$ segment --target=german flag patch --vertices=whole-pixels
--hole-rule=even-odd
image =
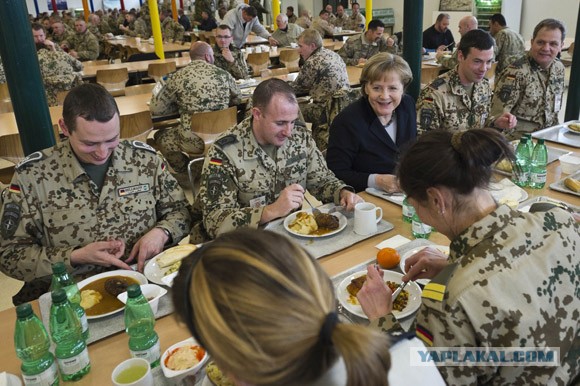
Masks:
[[[13,193],[21,193],[21,189],[19,185],[15,184],[11,184],[9,188],[9,191]]]
[[[416,330],[416,336],[424,342],[426,346],[432,347],[433,345],[433,336],[431,332],[423,326],[418,324],[417,323]]]
[[[446,286],[441,284],[430,282],[424,288],[422,292],[422,298],[432,299],[433,300],[441,302],[443,300],[446,288]]]
[[[209,164],[217,166],[221,166],[222,164],[222,160],[220,159],[215,158],[211,158],[209,162]]]

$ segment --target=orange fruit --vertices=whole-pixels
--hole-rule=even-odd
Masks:
[[[399,254],[396,249],[392,248],[383,248],[378,251],[377,256],[377,263],[384,269],[390,269],[396,267],[399,263],[401,258]]]

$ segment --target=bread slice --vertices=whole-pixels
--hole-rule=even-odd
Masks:
[[[196,245],[190,244],[185,244],[183,245],[178,245],[167,250],[160,254],[157,258],[157,264],[160,268],[164,268],[168,267],[177,262],[182,260],[196,249],[197,249]]]

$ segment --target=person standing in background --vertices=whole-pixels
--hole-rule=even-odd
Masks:
[[[520,57],[525,52],[525,44],[521,35],[508,27],[505,18],[502,14],[493,14],[489,21],[489,31],[495,40],[497,48],[496,60],[497,64],[496,70],[496,74],[499,74],[516,59]]]

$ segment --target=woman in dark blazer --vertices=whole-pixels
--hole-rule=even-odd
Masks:
[[[363,96],[338,114],[331,124],[327,154],[327,164],[336,176],[359,191],[371,187],[390,192],[400,192],[394,172],[401,150],[415,140],[417,131],[415,103],[412,98],[403,92],[412,80],[412,73],[407,63],[399,56],[381,52],[369,59],[362,70],[360,82]]]

